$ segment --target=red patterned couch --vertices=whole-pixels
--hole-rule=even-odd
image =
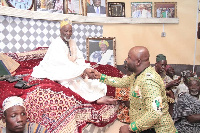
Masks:
[[[111,123],[116,119],[117,115],[117,106],[111,105],[99,105],[94,103],[90,103],[69,89],[63,86],[56,82],[52,81],[48,79],[35,79],[29,75],[33,72],[32,71],[34,66],[38,65],[43,58],[46,52],[47,48],[39,48],[33,51],[21,53],[6,53],[6,55],[17,61],[20,65],[15,71],[15,75],[25,75],[22,79],[31,83],[31,84],[38,83],[39,84],[28,89],[18,89],[13,87],[17,82],[11,83],[4,81],[0,81],[0,93],[1,91],[0,100],[0,120],[2,117],[2,103],[4,99],[8,97],[13,95],[22,97],[25,101],[26,109],[29,121],[41,124],[47,127],[50,132],[79,133],[83,132],[86,126],[91,123],[98,127],[104,127]],[[96,69],[100,72],[106,74],[110,76],[122,77],[122,73],[117,69],[109,65],[99,65],[95,63],[89,62],[92,67]],[[111,96],[115,96],[115,88],[108,85],[107,95]]]

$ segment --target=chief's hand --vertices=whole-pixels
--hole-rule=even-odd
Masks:
[[[82,78],[86,78],[84,77],[88,76],[88,78],[93,79],[95,78],[95,74],[94,74],[96,70],[91,68],[86,68],[81,76]]]

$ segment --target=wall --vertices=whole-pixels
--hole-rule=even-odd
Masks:
[[[58,37],[60,34],[60,23],[57,21],[40,20],[34,19],[24,18],[5,16],[1,16],[0,14],[0,52],[5,52],[3,53],[12,52],[23,52],[32,50],[38,47],[48,47],[50,44],[52,39]],[[72,28],[73,26],[73,33],[72,37],[76,42],[80,50],[82,51],[85,58],[86,60],[86,52],[87,54],[86,45],[86,37],[101,37],[103,32],[103,27],[100,25],[87,24],[83,24],[73,23]]]
[[[152,64],[155,63],[155,59],[156,55],[161,53],[167,56],[168,64],[188,64],[193,65],[194,57],[195,44],[196,34],[196,28],[197,6],[198,0],[165,0],[165,2],[177,2],[177,15],[179,19],[179,24],[131,24],[133,25],[127,24],[104,24],[103,36],[108,37],[116,37],[117,61],[117,65],[122,65],[124,60],[127,56],[127,54],[130,48],[137,45],[141,45],[145,46],[149,49],[150,53],[150,60]],[[200,65],[200,40],[197,40],[197,48],[195,59],[196,65]],[[125,2],[126,17],[131,17],[130,4],[130,0],[124,0]],[[145,0],[145,2],[163,2],[163,0]],[[163,25],[166,33],[166,37],[161,37],[161,33],[163,30]],[[131,0],[131,2],[138,2],[138,0]],[[117,1],[119,0],[112,0]]]
[[[166,55],[169,64],[187,64],[194,65],[192,64],[199,65],[200,63],[200,40],[196,40],[196,26],[197,10],[198,0],[145,0],[145,2],[177,2],[177,15],[179,19],[179,23],[177,24],[118,24],[99,24],[103,26],[103,37],[116,37],[116,41],[117,65],[122,65],[124,60],[127,56],[127,54],[130,48],[137,45],[141,45],[146,46],[149,50],[151,55],[150,60],[153,65],[155,62],[155,56],[161,53]],[[131,17],[131,2],[140,2],[137,0],[107,0],[107,2],[125,2],[126,8],[125,6],[125,11],[126,17]],[[161,37],[161,32],[166,31],[166,37]],[[195,44],[197,44],[196,51],[195,60],[194,58],[195,48]]]

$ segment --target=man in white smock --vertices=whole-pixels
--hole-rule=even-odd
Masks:
[[[57,81],[62,85],[68,88],[68,87],[73,91],[80,95],[81,97],[90,102],[94,102],[95,101],[99,104],[115,104],[117,100],[105,95],[107,91],[107,87],[106,85],[101,83],[97,80],[92,80],[87,78],[87,74],[89,75],[92,70],[93,70],[90,66],[90,64],[85,63],[85,60],[83,56],[81,51],[78,48],[75,41],[71,39],[72,31],[72,23],[68,19],[64,19],[64,20],[60,22],[60,37],[59,37],[52,41],[45,56],[38,66],[34,67],[31,76],[38,78],[47,78],[51,80]]]

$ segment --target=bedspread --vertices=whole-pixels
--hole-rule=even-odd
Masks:
[[[39,84],[28,89],[18,89],[13,87],[17,82],[11,83],[4,81],[0,81],[0,93],[1,91],[0,100],[0,120],[2,117],[2,103],[4,99],[10,96],[19,96],[25,99],[25,105],[29,121],[41,124],[47,127],[50,132],[57,132],[74,133],[78,132],[81,133],[83,129],[88,123],[92,123],[97,126],[102,127],[112,122],[116,119],[117,115],[117,106],[111,105],[99,105],[95,103],[91,103],[85,100],[77,94],[70,90],[70,89],[63,86],[58,83],[48,79],[36,79],[30,76],[33,70],[33,67],[39,64],[45,54],[36,55],[32,54],[27,56],[20,56],[15,53],[6,54],[11,57],[17,61],[21,66],[15,71],[15,75],[24,75],[23,80],[28,81],[30,84],[39,83]],[[99,65],[92,62],[87,62],[95,69],[102,73],[106,74],[110,76],[122,77],[122,73],[114,67],[109,65]],[[107,96],[115,96],[115,87],[108,86]]]

